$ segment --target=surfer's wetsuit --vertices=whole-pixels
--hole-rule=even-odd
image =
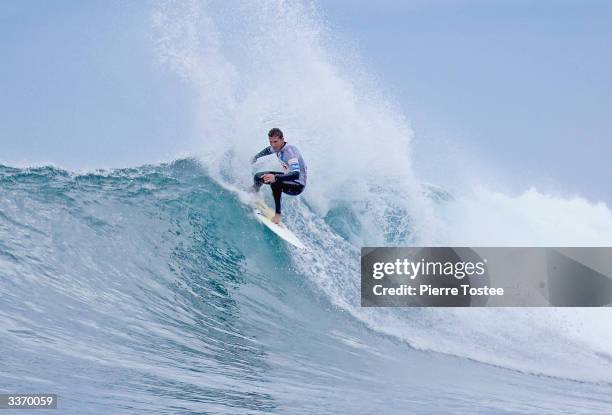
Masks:
[[[264,183],[262,177],[264,174],[274,174],[276,179],[274,183],[270,183],[275,203],[275,213],[281,214],[281,196],[283,192],[289,195],[299,195],[305,188],[307,177],[307,167],[299,151],[295,146],[285,143],[281,149],[276,154],[283,168],[284,172],[268,171],[255,174],[254,179],[254,188],[257,192]],[[270,145],[254,156],[254,161],[260,157],[272,154],[274,151]]]

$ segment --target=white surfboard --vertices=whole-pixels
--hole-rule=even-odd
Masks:
[[[297,236],[282,223],[278,224],[273,223],[271,219],[275,214],[273,210],[267,206],[263,200],[255,200],[252,204],[256,218],[273,232],[281,238],[292,245],[301,249],[306,249],[305,245],[299,240]]]

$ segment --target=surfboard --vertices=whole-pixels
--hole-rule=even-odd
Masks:
[[[254,210],[255,216],[259,222],[263,223],[265,226],[285,241],[298,248],[305,249],[305,246],[294,233],[287,228],[283,223],[277,224],[273,223],[271,220],[275,213],[263,200],[259,199],[252,202],[252,206]]]

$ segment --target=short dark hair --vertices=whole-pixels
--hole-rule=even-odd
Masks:
[[[283,134],[283,133],[280,129],[275,127],[276,128],[273,128],[269,131],[268,136],[269,138],[276,137],[281,138],[279,139],[284,139]]]

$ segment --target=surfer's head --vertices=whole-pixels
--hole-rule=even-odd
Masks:
[[[284,139],[282,131],[278,128],[273,128],[269,131],[268,135],[270,144],[272,148],[275,152],[277,152],[283,147],[284,143]]]

